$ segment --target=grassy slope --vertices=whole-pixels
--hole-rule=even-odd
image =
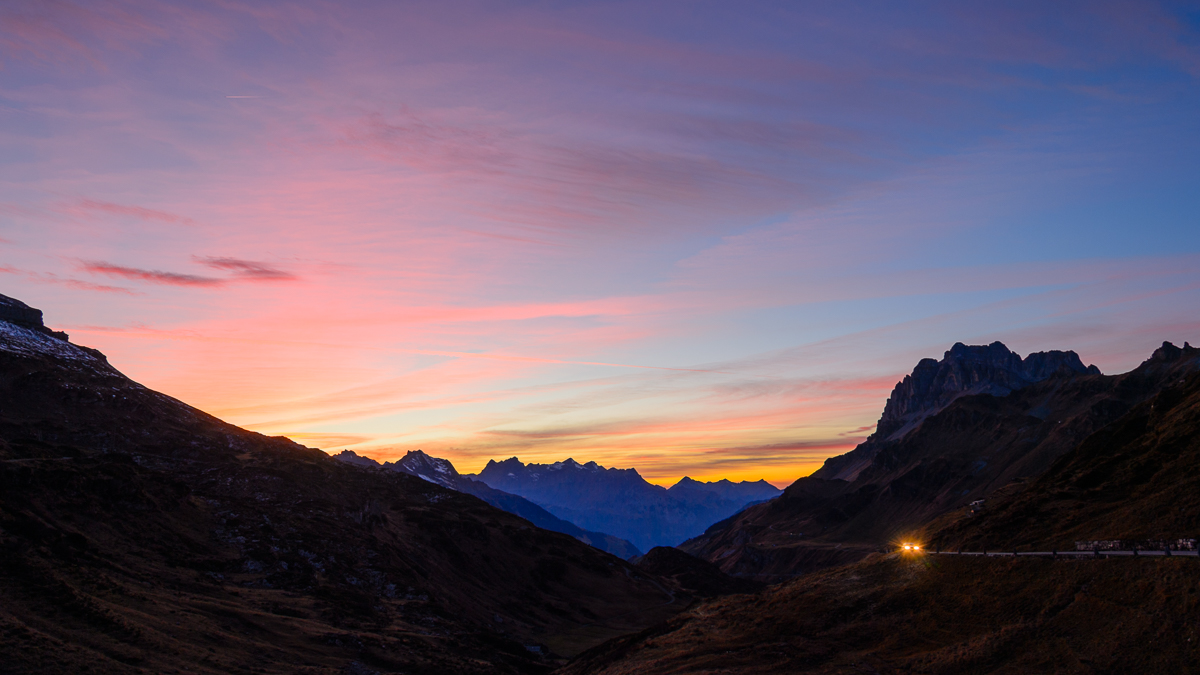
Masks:
[[[685,673],[928,673],[932,674],[1185,672],[1200,659],[1200,565],[1193,559],[1131,559],[1069,562],[1040,559],[911,558],[891,554],[873,556],[860,563],[813,574],[757,596],[734,596],[707,602],[639,635],[615,640],[585,654],[560,671],[560,675],[647,675]]]

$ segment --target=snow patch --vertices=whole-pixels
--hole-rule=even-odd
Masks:
[[[68,342],[52,337],[38,331],[18,326],[4,321],[0,321],[0,350],[25,356],[51,355],[71,361],[95,363],[98,359]]]

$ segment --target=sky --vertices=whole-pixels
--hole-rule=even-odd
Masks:
[[[419,448],[474,473],[490,459],[576,460],[637,469],[651,482],[764,478],[782,487],[866,439],[893,385],[923,357],[938,357],[954,343],[1003,342],[1018,353],[1071,348],[1109,374],[1132,369],[1163,341],[1200,340],[1200,5],[1180,2],[429,2],[8,0],[0,5],[0,291],[44,310],[47,324],[102,352],[129,377],[239,425],[334,452],[347,449],[385,461]]]

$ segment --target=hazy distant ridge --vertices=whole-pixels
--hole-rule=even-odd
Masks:
[[[605,468],[593,462],[582,464],[570,459],[550,464],[525,464],[515,457],[499,462],[491,460],[478,476],[479,480],[494,488],[523,496],[557,516],[587,529],[609,532],[631,541],[641,549],[648,550],[658,546],[672,546],[701,533],[712,524],[730,516],[750,504],[774,498],[782,492],[765,481],[735,483],[725,480],[707,483],[685,478],[669,489],[647,483],[635,469]]]

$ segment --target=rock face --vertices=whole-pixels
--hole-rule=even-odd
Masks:
[[[524,464],[515,457],[500,462],[490,461],[477,479],[496,489],[520,495],[541,506],[558,517],[588,529],[610,532],[632,542],[643,550],[677,544],[704,531],[706,527],[735,513],[747,505],[778,494],[779,490],[762,481],[737,483],[726,481],[707,483],[686,479],[669,490],[646,482],[635,469],[604,468],[593,461],[581,464],[572,459],[550,464]]]
[[[543,508],[520,496],[494,489],[483,483],[461,475],[449,460],[429,456],[420,450],[410,451],[399,462],[387,462],[382,464],[372,459],[360,456],[347,449],[333,456],[337,460],[358,466],[402,472],[459,492],[474,495],[495,507],[526,519],[538,527],[572,536],[584,543],[627,560],[641,554],[636,546],[628,541],[612,535],[587,530],[555,516]]]
[[[874,452],[885,443],[898,440],[913,432],[927,419],[963,396],[986,394],[1001,397],[1056,375],[1087,374],[1099,375],[1101,371],[1093,365],[1085,367],[1074,351],[1051,351],[1034,353],[1023,359],[998,341],[988,345],[970,346],[958,343],[945,353],[942,360],[922,359],[911,373],[896,385],[886,403],[875,433],[861,446],[850,453],[829,460],[813,474],[814,478],[853,481],[874,459]]]
[[[64,341],[68,340],[67,334],[60,331],[54,331],[44,326],[43,321],[43,314],[41,310],[33,308],[18,300],[4,295],[0,295],[0,320],[25,328],[37,331]]]
[[[942,360],[922,359],[911,373],[896,385],[886,404],[875,434],[876,440],[893,440],[912,430],[920,421],[942,409],[961,396],[982,393],[1003,396],[1029,385],[1046,379],[1057,372],[1101,374],[1095,366],[1085,367],[1074,351],[1051,351],[1034,353],[1023,359],[998,341],[989,345],[972,346],[956,343],[944,355]]]

